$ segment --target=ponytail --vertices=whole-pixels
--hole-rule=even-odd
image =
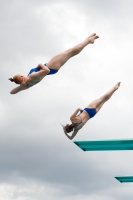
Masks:
[[[14,79],[12,78],[7,79],[10,80],[12,82],[14,82]]]
[[[11,82],[15,82],[17,84],[21,84],[20,75],[16,75],[12,78],[7,79],[11,81]]]

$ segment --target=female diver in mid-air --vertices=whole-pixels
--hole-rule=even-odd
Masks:
[[[113,94],[120,86],[120,82],[118,82],[112,89],[105,94],[99,98],[93,101],[83,110],[79,108],[74,112],[70,118],[72,124],[64,126],[62,124],[65,135],[70,139],[73,139],[76,135],[79,130],[84,126],[86,122],[97,114],[105,102],[110,99],[110,98]],[[72,132],[71,136],[67,134],[71,132]]]
[[[96,35],[98,34],[93,33],[95,34],[90,35],[86,40],[70,49],[54,57],[46,64],[37,64],[39,65],[35,68],[31,69],[27,77],[19,74],[15,75],[14,77],[9,79],[11,81],[17,83],[15,84],[19,84],[19,86],[15,88],[10,91],[11,94],[15,94],[23,90],[27,89],[41,81],[46,75],[49,75],[57,73],[60,68],[72,57],[80,53],[83,49],[83,48],[89,44],[93,44],[95,40],[96,39],[100,37]]]

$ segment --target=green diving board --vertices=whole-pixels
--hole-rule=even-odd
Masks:
[[[112,140],[96,140],[80,141],[74,141],[75,144],[80,148],[85,151],[102,151],[119,150],[133,150],[133,139],[114,139]]]
[[[133,182],[133,176],[117,176],[115,177],[119,182],[123,183],[124,182],[128,183],[126,182]]]

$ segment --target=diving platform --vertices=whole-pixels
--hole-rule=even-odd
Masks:
[[[115,177],[119,182],[124,183],[125,181],[125,183],[129,182],[133,182],[133,176],[117,176]]]
[[[133,139],[113,139],[109,140],[94,140],[78,141],[74,141],[75,144],[84,151],[104,151],[121,150],[133,150]]]

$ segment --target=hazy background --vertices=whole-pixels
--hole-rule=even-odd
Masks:
[[[16,0],[8,1],[0,0],[0,72],[1,76],[0,81],[1,92],[0,105],[0,200],[7,200],[82,200],[132,200],[133,196],[132,183],[128,184],[121,184],[113,176],[120,175],[133,175],[133,151],[97,152],[83,152],[64,135],[59,122],[65,124],[70,122],[69,119],[70,115],[79,107],[83,108],[93,100],[106,92],[119,81],[121,81],[121,87],[103,107],[101,111],[91,120],[87,123],[73,140],[105,139],[118,138],[132,138],[133,130],[132,124],[133,124],[132,114],[133,110],[133,60],[132,56],[133,48],[133,2],[130,0],[114,0],[110,1],[106,0],[55,0]],[[46,63],[55,55],[81,42],[94,32],[98,34],[100,38],[94,44],[87,47],[77,56],[69,60],[56,75],[46,77],[42,82],[27,90],[14,95],[10,95],[10,90],[17,86],[7,79],[18,73],[27,75],[31,68],[36,67],[38,63]]]

